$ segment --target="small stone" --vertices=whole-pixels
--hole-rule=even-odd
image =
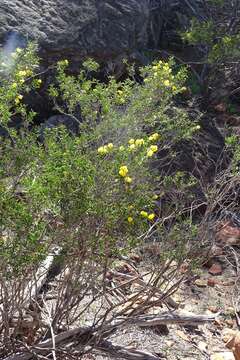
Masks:
[[[212,313],[216,313],[220,310],[215,306],[212,306],[208,307],[208,310],[212,312]]]
[[[207,283],[208,286],[213,287],[217,284],[219,283],[215,280],[217,279],[212,278],[208,278]]]
[[[186,263],[184,263],[180,266],[179,271],[179,272],[183,274],[187,272],[189,269],[189,265]]]
[[[232,329],[227,328],[223,330],[222,339],[224,343],[230,342],[229,341],[233,338],[234,338],[237,332]]]
[[[222,282],[222,285],[225,286],[231,286],[235,285],[235,281],[233,280],[228,280],[230,281],[226,281]]]
[[[195,283],[196,286],[201,287],[207,287],[207,281],[204,279],[196,279],[194,283]]]
[[[234,325],[234,320],[231,319],[227,319],[225,322],[228,326],[232,328]]]
[[[235,309],[233,307],[229,307],[227,308],[226,308],[224,312],[226,314],[224,315],[235,316]]]
[[[210,360],[235,360],[234,356],[232,352],[218,352],[220,353],[216,353],[212,355],[211,354]]]
[[[215,276],[221,275],[223,271],[222,266],[218,263],[214,263],[210,268],[208,272],[212,275]]]

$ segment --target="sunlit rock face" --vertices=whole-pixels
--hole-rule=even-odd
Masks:
[[[12,31],[18,32],[28,39],[32,39],[37,40],[43,53],[46,52],[49,57],[67,56],[81,57],[85,55],[94,55],[99,58],[108,58],[120,54],[144,47],[147,41],[147,26],[149,18],[149,0],[107,0],[105,1],[99,0],[0,0],[0,41],[4,41],[5,35]]]

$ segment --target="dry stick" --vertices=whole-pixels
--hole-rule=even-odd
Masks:
[[[215,321],[218,314],[214,315],[198,315],[192,314],[170,313],[162,313],[157,316],[151,315],[145,315],[137,317],[118,319],[117,317],[116,322],[105,327],[100,327],[101,333],[108,332],[112,329],[120,328],[135,325],[135,326],[150,327],[164,324],[193,325],[197,325]],[[99,329],[87,327],[80,327],[75,329],[69,330],[55,336],[55,346],[62,345],[75,339],[76,340],[81,342],[81,336],[89,334],[88,335],[86,340],[86,336],[83,337],[85,342],[91,338],[98,337],[97,330]],[[135,351],[135,353],[126,349],[119,347],[115,347],[119,349],[121,356],[129,360],[155,360],[159,358],[153,355],[146,355],[146,353],[139,351]],[[52,351],[53,345],[53,340],[51,339],[37,345],[33,347],[35,354],[45,354]],[[21,352],[8,356],[3,360],[29,360],[32,358],[32,354],[22,350]],[[104,343],[110,346],[110,342],[102,342],[100,345],[103,351],[102,347]],[[98,348],[97,343],[94,347]]]
[[[96,349],[100,351],[108,354],[114,356],[114,358],[120,358],[130,360],[159,360],[160,358],[159,356],[151,354],[151,353],[145,351],[141,351],[132,349],[128,349],[121,346],[117,346],[108,341],[104,341],[99,344],[96,345]]]
[[[90,328],[84,327],[77,327],[79,328],[69,330],[55,336],[55,346],[59,345],[67,340],[71,341],[74,337],[83,335],[90,332]],[[43,342],[33,347],[35,354],[42,354],[48,352],[52,352],[53,344],[52,338]],[[5,360],[29,360],[32,358],[32,354],[21,350],[21,352],[11,355],[4,359]]]
[[[136,277],[135,279],[130,275],[124,274],[116,271],[112,271],[110,272],[114,275],[112,276],[127,278],[125,279],[132,280],[140,285],[144,287],[151,287],[151,286],[146,284],[143,280],[139,279],[139,277]],[[164,300],[166,303],[167,304],[174,309],[177,309],[179,306],[172,298],[168,297],[165,299]],[[164,293],[160,291],[162,290],[157,290],[158,294],[160,294],[160,296],[164,296]]]
[[[142,315],[135,317],[130,317],[127,321],[126,326],[133,325],[137,326],[146,327],[152,327],[160,325],[176,324],[181,325],[199,325],[207,322],[211,322],[215,321],[219,313],[214,315],[197,315],[189,313],[166,312],[158,315]],[[117,319],[114,325],[116,327],[120,326],[125,326],[122,322],[123,319]]]
[[[24,290],[22,303],[20,304],[22,309],[27,308],[30,304],[38,295],[42,287],[45,283],[50,269],[53,263],[54,257],[60,253],[61,249],[62,248],[55,248],[46,258],[41,264],[36,273],[33,280],[29,281],[27,285]],[[2,320],[2,316],[1,314],[4,310],[2,305],[0,305],[0,321]],[[13,318],[17,311],[17,310],[15,310],[13,314]]]
[[[52,354],[53,358],[53,360],[56,360],[56,351],[55,336],[54,331],[52,325],[52,318],[50,308],[49,310],[48,306],[44,300],[42,296],[42,300],[47,312],[48,316],[48,322],[51,333],[52,340],[53,346]]]

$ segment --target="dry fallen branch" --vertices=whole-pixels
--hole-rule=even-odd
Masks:
[[[217,315],[199,315],[191,314],[171,313],[167,313],[159,314],[158,316],[150,315],[118,319],[112,324],[94,329],[94,328],[81,327],[63,332],[51,339],[36,345],[33,348],[35,354],[46,355],[52,352],[54,347],[60,346],[64,348],[64,345],[77,341],[80,348],[93,343],[93,348],[105,352],[112,354],[116,351],[116,356],[131,360],[155,360],[160,358],[154,355],[146,353],[142,351],[126,349],[120,346],[114,346],[109,342],[104,340],[96,342],[95,340],[100,336],[104,337],[104,334],[109,334],[109,331],[121,328],[136,325],[134,326],[150,327],[164,324],[193,325],[199,325],[208,322],[212,322],[216,320]],[[3,360],[30,360],[33,355],[24,349],[15,354],[8,356]]]
[[[61,250],[60,248],[55,247],[48,255],[45,259],[40,265],[36,272],[33,276],[31,280],[25,285],[22,291],[21,298],[21,309],[27,309],[31,303],[32,301],[36,300],[39,293],[46,281],[50,270],[52,267],[55,257],[59,255]],[[2,317],[1,312],[3,315],[4,311],[4,307],[1,303],[0,308],[0,321]],[[12,316],[13,317],[17,316],[17,309],[14,309]],[[4,291],[4,289],[1,290]]]
[[[132,349],[125,348],[121,346],[117,346],[108,341],[104,341],[99,344],[97,344],[96,349],[103,353],[114,356],[114,358],[119,358],[129,360],[158,360],[161,358],[157,355],[155,355],[145,351],[136,350]]]

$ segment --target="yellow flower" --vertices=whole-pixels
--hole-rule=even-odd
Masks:
[[[148,213],[145,211],[141,211],[140,214],[142,217],[147,218],[148,217]]]
[[[135,144],[131,144],[129,147],[130,150],[135,150],[136,146]]]
[[[133,219],[130,215],[127,220],[128,220],[129,223],[133,223]]]
[[[42,84],[42,80],[40,79],[38,79],[37,82],[37,84],[41,85]]]
[[[69,63],[70,62],[66,59],[63,61],[64,65],[68,65]]]
[[[152,213],[148,215],[148,220],[152,221],[153,219],[154,221],[155,216],[155,215],[156,214]]]
[[[23,98],[23,96],[21,95],[17,95],[17,97],[15,99],[15,104],[18,105]]]
[[[128,142],[130,145],[135,143],[135,141],[132,137]]]
[[[129,205],[128,207],[130,211],[131,210],[135,208],[134,207],[133,205]]]
[[[154,153],[152,150],[148,150],[147,155],[148,157],[152,157]]]
[[[113,143],[110,143],[107,145],[108,149],[111,149],[109,150],[113,149],[114,146]]]
[[[156,145],[151,145],[150,147],[150,151],[151,149],[154,153],[157,152],[158,148],[158,146]]]
[[[171,86],[170,85],[170,81],[168,79],[164,81],[163,84],[167,87]]]
[[[21,70],[16,74],[20,77],[25,77],[27,74],[28,73],[24,70]]]
[[[28,69],[26,71],[26,76],[31,76],[33,74],[32,70]]]
[[[181,90],[182,92],[183,90],[183,92],[187,90],[187,88],[186,87],[182,87]]]
[[[153,197],[154,200],[156,200],[160,197],[156,194],[154,194]]]
[[[16,48],[16,51],[15,52],[19,54],[20,52],[21,54],[22,50],[21,48]]]
[[[128,173],[128,169],[127,166],[124,165],[120,167],[119,171],[119,175],[123,177],[126,177]]]
[[[128,184],[132,183],[132,178],[128,176],[126,177],[124,178],[126,179],[124,179],[126,183],[130,183]]]
[[[175,91],[177,90],[177,88],[174,84],[174,86],[172,86],[172,90]]]
[[[102,146],[100,147],[99,147],[97,151],[98,151],[99,154],[104,155],[108,153],[108,150],[106,146]]]
[[[117,93],[120,95],[124,94],[123,93],[123,91],[121,90],[117,90]]]
[[[140,146],[144,144],[144,139],[136,139],[135,144],[136,146]]]
[[[12,85],[12,88],[17,88],[17,83],[15,81]]]
[[[151,135],[150,134],[149,139],[151,141],[157,141],[160,137],[161,136],[157,133],[155,133]]]
[[[119,149],[119,151],[124,151],[125,149],[125,147],[124,146],[120,146]]]

